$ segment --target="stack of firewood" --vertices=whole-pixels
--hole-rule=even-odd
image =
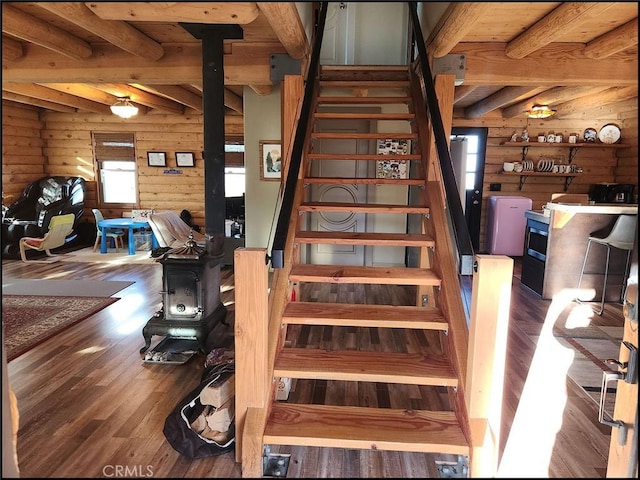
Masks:
[[[227,375],[222,375],[218,381],[214,382],[203,389],[200,395],[200,401],[204,407],[203,411],[191,424],[192,429],[203,437],[213,440],[218,443],[225,443],[234,436],[235,432],[233,425],[235,413],[234,409],[235,391],[235,374],[229,374]]]

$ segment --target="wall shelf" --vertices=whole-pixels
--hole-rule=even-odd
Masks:
[[[565,173],[543,172],[533,172],[529,171],[523,172],[506,172],[502,171],[501,174],[513,176],[519,176],[519,183],[518,190],[522,190],[527,177],[564,177],[564,191],[567,191],[569,186],[573,180],[577,176],[582,174],[580,173]]]
[[[567,142],[521,142],[505,141],[500,144],[501,146],[510,147],[522,147],[522,161],[525,162],[527,154],[530,147],[550,148],[559,147],[569,147],[569,156],[568,163],[571,164],[579,148],[612,148],[617,149],[630,147],[621,143],[609,144],[594,142],[569,143]]]

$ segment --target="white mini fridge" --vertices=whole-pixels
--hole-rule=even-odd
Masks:
[[[487,224],[487,247],[489,254],[494,254],[512,256],[522,256],[524,252],[524,239],[526,227],[526,218],[524,212],[532,209],[532,201],[530,198],[518,196],[489,196],[488,201]]]

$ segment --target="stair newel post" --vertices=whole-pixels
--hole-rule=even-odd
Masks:
[[[243,476],[261,477],[262,437],[271,387],[268,359],[268,266],[265,261],[267,251],[262,248],[239,248],[234,251],[235,303],[234,342],[236,367],[235,374],[236,445],[235,449],[236,461],[242,462]]]
[[[497,471],[500,439],[506,349],[509,321],[513,267],[513,258],[501,255],[475,255],[473,281],[467,371],[467,382],[465,390],[465,401],[471,424],[472,442],[470,469],[470,477],[487,478],[494,477]]]

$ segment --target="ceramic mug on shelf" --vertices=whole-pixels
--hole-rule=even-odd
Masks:
[[[556,134],[554,138],[555,143],[562,143],[563,141],[563,136],[560,134]]]
[[[571,134],[570,136],[569,134],[568,141],[569,143],[573,144],[577,143],[577,135],[575,134]]]
[[[546,142],[547,139],[546,138],[544,135],[538,135],[537,140],[540,143]]]
[[[547,135],[547,142],[551,142],[549,143],[555,142],[555,134],[551,133]]]

